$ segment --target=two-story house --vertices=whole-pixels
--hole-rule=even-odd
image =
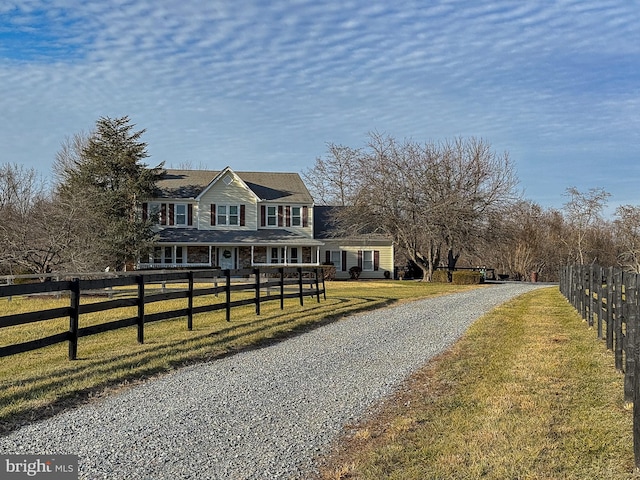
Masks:
[[[313,238],[313,200],[298,173],[236,172],[227,167],[221,171],[187,170],[168,170],[158,184],[159,196],[143,204],[143,217],[158,219],[158,239],[153,253],[147,262],[141,261],[138,268],[186,268],[219,266],[224,269],[244,268],[261,265],[319,265],[322,242]]]
[[[138,269],[218,267],[225,269],[233,269],[267,265],[280,266],[319,265],[328,261],[339,262],[338,277],[348,276],[348,267],[358,265],[363,269],[362,278],[384,278],[384,272],[393,272],[393,245],[388,239],[372,244],[369,239],[349,239],[349,243],[331,241],[325,222],[315,222],[318,231],[314,232],[314,201],[298,173],[248,172],[236,172],[227,167],[220,171],[190,170],[169,170],[157,184],[158,196],[143,204],[142,216],[157,221],[157,242],[152,254],[139,262]]]

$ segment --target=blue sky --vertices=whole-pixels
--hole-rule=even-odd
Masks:
[[[612,194],[610,204],[640,204],[640,4],[637,0],[484,1],[278,0],[89,0],[0,0],[0,163],[17,163],[35,168],[50,178],[52,163],[66,138],[91,130],[100,116],[129,116],[138,129],[147,129],[143,138],[149,145],[149,163],[198,168],[301,172],[326,153],[327,142],[361,148],[371,130],[420,142],[475,136],[488,141],[497,152],[508,152],[514,162],[524,196],[547,207],[562,207],[566,187],[602,187]]]

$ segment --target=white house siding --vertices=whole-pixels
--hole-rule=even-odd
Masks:
[[[255,196],[252,192],[248,190],[236,178],[231,184],[227,185],[220,179],[217,183],[211,186],[199,199],[198,217],[198,230],[212,230],[218,228],[228,229],[231,228],[241,230],[251,230],[255,231],[258,227],[257,220],[259,214]],[[215,227],[211,225],[211,204],[222,205],[245,205],[245,225],[232,227],[226,226]]]
[[[262,202],[257,205],[257,224],[259,229],[273,229],[286,230],[308,238],[313,238],[313,206],[308,204],[292,203],[288,203],[285,201],[277,202]],[[307,218],[306,227],[302,218],[301,219],[301,226],[286,225],[283,216],[283,225],[268,226],[265,218],[265,225],[262,224],[262,214],[261,209],[263,205],[266,208],[271,206],[276,208],[281,207],[285,209],[288,207],[300,207],[301,211],[301,217],[303,216],[303,211],[306,207],[307,213]]]
[[[376,245],[371,242],[366,242],[359,244],[351,240],[348,244],[342,243],[344,240],[335,240],[323,239],[325,245],[321,247],[320,258],[322,264],[326,261],[327,251],[337,251],[341,252],[341,262],[345,257],[342,252],[346,253],[346,266],[340,265],[336,265],[336,279],[346,279],[350,278],[349,269],[354,266],[358,266],[358,251],[379,251],[379,259],[378,270],[368,271],[364,269],[359,277],[363,279],[381,279],[385,278],[385,272],[389,272],[390,278],[393,278],[394,260],[394,249],[392,244],[380,242]]]

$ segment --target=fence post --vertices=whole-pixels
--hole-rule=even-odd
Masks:
[[[193,328],[193,300],[194,294],[193,296],[194,290],[194,273],[191,269],[188,273],[188,296],[187,319],[187,326],[190,332]]]
[[[144,327],[145,305],[145,289],[144,276],[139,274],[136,278],[138,293],[137,304],[138,302],[137,329],[137,339],[138,343],[143,344],[144,342]]]
[[[588,275],[589,276],[588,283],[589,292],[588,303],[588,323],[589,327],[593,327],[594,323],[594,283],[595,285],[594,276],[594,264],[589,264]]]
[[[255,277],[255,309],[256,315],[260,315],[260,271],[258,268],[254,268],[253,273]]]
[[[315,271],[315,286],[316,292],[317,302],[320,303],[320,297],[319,278],[319,270],[316,266]]]
[[[78,338],[79,322],[80,290],[80,280],[77,278],[73,278],[72,281],[70,293],[70,307],[71,311],[70,313],[69,336],[68,354],[69,360],[77,360],[77,354]]]
[[[597,281],[597,285],[595,289],[597,294],[597,335],[598,339],[603,339],[603,313],[604,309],[603,304],[603,268],[598,265],[597,270],[595,277]]]
[[[623,371],[622,355],[623,357],[623,328],[624,316],[622,300],[622,286],[624,283],[624,272],[619,270],[618,274],[614,275],[616,291],[615,316],[614,326],[615,346],[614,350],[615,354],[615,368],[619,371]]]
[[[300,306],[304,306],[303,293],[303,283],[302,268],[298,266],[297,270],[299,283],[299,292]]]
[[[638,304],[637,283],[637,275],[628,275],[626,280],[625,295],[625,308],[626,332],[625,355],[624,397],[627,402],[633,401],[633,389],[635,373],[635,348],[637,341],[637,308]]]
[[[278,270],[280,277],[280,309],[283,310],[284,308],[284,268],[279,266]]]
[[[571,303],[578,313],[580,313],[580,303],[578,299],[580,298],[579,294],[580,290],[580,267],[577,265],[573,265],[573,292],[571,296]]]
[[[606,345],[608,350],[613,350],[613,334],[614,302],[614,296],[615,288],[613,271],[613,267],[609,267],[607,274],[607,303],[606,338]]]
[[[225,289],[226,301],[226,321],[230,323],[231,303],[231,273],[230,269],[226,269],[224,272],[226,279]]]
[[[581,275],[580,282],[581,282],[580,289],[580,310],[581,316],[583,320],[588,322],[587,307],[588,307],[587,296],[589,270],[583,265],[580,266]]]
[[[322,279],[323,297],[325,301],[327,299],[326,294],[325,274],[325,269],[323,268],[321,268],[322,274]]]
[[[640,469],[640,375],[634,375],[633,392],[633,434],[634,456],[636,469]],[[636,342],[634,350],[634,355],[635,365],[640,365],[640,342]]]

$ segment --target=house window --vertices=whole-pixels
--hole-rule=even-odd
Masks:
[[[342,270],[342,252],[340,251],[331,251],[330,254],[330,261],[335,267],[337,272]]]
[[[275,206],[267,206],[267,225],[270,226],[277,226],[278,224],[278,216],[277,207]]]
[[[295,207],[291,207],[291,225],[294,226],[301,226],[302,224],[302,209],[301,207],[297,207],[293,206]]]
[[[188,225],[187,224],[187,205],[185,204],[176,204],[175,207],[175,225],[184,226]]]
[[[280,249],[276,247],[272,247],[274,248],[271,248],[271,262],[269,263],[275,264],[280,263],[280,254],[279,256]]]
[[[240,224],[239,218],[239,210],[240,210],[238,205],[218,205],[217,208],[218,211],[217,216],[217,225],[225,225],[236,226]]]
[[[365,271],[377,271],[379,268],[380,256],[380,252],[377,250],[358,250],[358,265]]]
[[[364,251],[363,252],[363,258],[362,269],[365,271],[373,271],[374,269],[374,252],[370,250],[366,250]]]
[[[299,249],[296,247],[292,247],[290,250],[290,255],[289,262],[292,263],[297,263],[299,262],[299,258],[298,255]]]
[[[184,263],[183,247],[181,246],[177,246],[176,249],[176,254],[175,263],[180,264]]]
[[[161,220],[161,205],[162,204],[153,202],[148,204],[148,219],[155,224],[159,224]]]
[[[155,247],[153,253],[153,263],[161,263],[162,261],[162,251],[163,251],[162,247]]]
[[[163,263],[168,264],[173,263],[173,248],[171,247],[164,247],[164,259]]]

